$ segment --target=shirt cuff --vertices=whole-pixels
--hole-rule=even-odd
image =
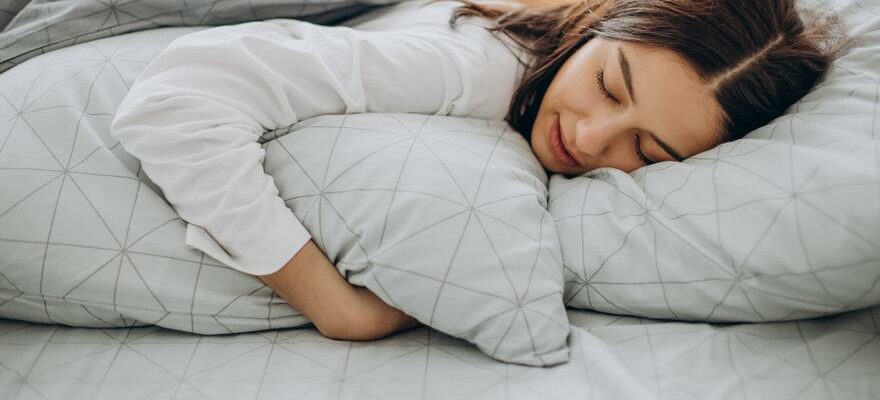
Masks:
[[[251,275],[268,275],[280,270],[307,242],[312,237],[297,219],[292,223],[284,224],[280,223],[274,226],[273,232],[266,237],[271,240],[264,241],[261,247],[253,249],[248,256],[233,257],[212,237],[208,231],[197,225],[187,224],[185,244],[190,247],[199,250],[223,264],[232,268]]]

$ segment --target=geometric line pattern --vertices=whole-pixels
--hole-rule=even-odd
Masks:
[[[368,288],[386,301],[438,330],[475,342],[482,349],[498,359],[541,365],[559,363],[568,328],[561,299],[562,276],[558,267],[561,258],[552,219],[542,204],[546,195],[546,176],[524,140],[504,122],[407,114],[361,114],[318,117],[292,128],[290,133],[266,143],[265,171],[274,177],[282,197],[347,280]]]
[[[36,0],[26,1],[15,0],[0,5],[0,73],[35,56],[65,47],[101,38],[150,29],[177,26],[209,26],[275,18],[297,18],[316,23],[333,24],[361,13],[373,6],[392,3],[400,0],[300,0],[283,2],[264,0],[250,0],[246,2],[222,0],[190,0],[182,2],[174,0]]]
[[[728,398],[731,392],[750,398],[874,398],[880,389],[876,386],[880,316],[875,308],[812,321],[720,326],[661,322],[572,310],[572,362],[550,369],[535,369],[493,361],[465,342],[424,327],[371,344],[327,340],[310,328],[204,338],[145,324],[206,333],[222,333],[296,326],[308,323],[263,285],[194,250],[181,247],[184,225],[131,157],[107,133],[115,107],[141,68],[171,40],[194,29],[153,30],[55,51],[0,76],[0,272],[0,315],[7,318],[118,329],[79,329],[0,320],[0,355],[1,398],[101,398],[136,397],[261,398],[294,393],[303,398],[558,398],[563,394],[592,398]],[[553,213],[561,230],[566,220],[600,231],[593,217],[613,214],[626,229],[627,249],[654,244],[646,253],[659,260],[669,221],[725,220],[726,214],[762,203],[780,202],[767,225],[755,228],[762,240],[773,237],[773,223],[812,206],[871,255],[874,221],[851,225],[834,214],[820,198],[851,197],[849,190],[867,187],[880,199],[878,109],[860,112],[866,99],[875,104],[879,95],[876,49],[850,51],[819,89],[849,96],[837,103],[811,96],[796,106],[795,112],[745,140],[690,161],[671,185],[662,171],[683,166],[658,165],[629,177],[611,173],[583,186],[553,179],[551,203],[576,194],[578,215]],[[813,258],[811,241],[797,234],[805,272],[760,276],[748,273],[759,248],[713,253],[737,240],[718,225],[690,244],[715,272],[697,280],[671,280],[663,262],[651,265],[656,281],[606,281],[602,273],[615,268],[611,258],[599,262],[587,285],[579,275],[566,287],[598,304],[609,303],[613,312],[668,313],[675,318],[724,319],[744,309],[764,320],[793,318],[818,312],[814,309],[769,310],[753,296],[786,297],[784,292],[758,287],[757,280],[806,277],[829,302],[809,307],[833,307],[825,313],[875,304],[877,282],[858,278],[875,290],[836,292],[825,274],[860,269],[859,261],[830,263]],[[446,167],[444,176],[462,198],[442,197],[428,190],[411,191],[462,210],[471,233],[483,235],[495,258],[502,259],[487,232],[494,226],[539,244],[555,233],[530,231],[491,211],[492,201],[473,196],[490,191],[463,184],[437,149],[458,146],[457,152],[474,151],[430,128],[433,118],[388,115],[400,129],[397,144],[420,150]],[[316,193],[287,196],[288,204],[303,202],[320,229],[330,229],[323,216],[336,216],[358,246],[336,249],[358,261],[339,264],[390,302],[396,298],[387,280],[403,268],[363,244],[369,239],[396,249],[394,235],[371,239],[358,235],[337,199],[339,179],[356,171],[331,170],[328,163],[320,174],[302,167]],[[675,196],[696,196],[681,189],[708,172],[716,188],[727,167],[754,177],[779,196],[753,201],[712,195],[713,210],[679,210]],[[763,158],[781,143],[796,143],[815,150],[789,153],[786,180],[774,179],[726,158]],[[722,282],[722,302],[705,302],[712,311],[692,313],[680,295],[680,288]],[[583,272],[568,257],[608,247],[621,254],[621,243],[606,243],[617,234],[610,228],[600,241],[588,242],[583,228],[575,235],[581,244],[565,254],[568,278]],[[364,121],[337,117],[310,122],[330,139],[346,132],[379,134]],[[509,145],[503,128],[462,119],[458,131]],[[866,174],[831,182],[827,174],[850,161],[874,167]],[[613,213],[589,208],[603,206],[600,186],[610,182],[622,200]],[[393,210],[406,199],[394,196],[381,211],[381,226],[394,226]],[[635,305],[620,301],[608,287],[638,288]],[[876,43],[877,23],[873,20],[849,31]],[[866,2],[840,2],[845,18],[875,6]],[[843,129],[854,137],[839,137],[798,127],[806,124]],[[280,137],[289,131],[268,133],[264,144],[273,151],[286,150]],[[502,280],[517,301],[529,298],[530,289]],[[509,178],[540,191],[525,171]],[[542,259],[559,264],[558,248],[528,259]],[[73,258],[84,261],[60,280],[57,275]],[[452,273],[458,248],[453,248],[442,271]],[[656,196],[644,196],[654,184],[674,188]],[[427,276],[426,281],[461,289],[452,280]],[[813,152],[829,153],[801,167],[800,160]],[[651,240],[638,240],[636,229],[650,226]],[[438,318],[434,307],[424,318]],[[484,295],[470,286],[463,292]],[[748,308],[730,308],[737,300]],[[327,234],[321,245],[333,246]]]
[[[674,323],[570,310],[572,361],[554,368],[532,368],[495,361],[463,341],[423,327],[369,343],[336,341],[324,338],[314,329],[277,330],[239,335],[201,336],[154,327],[107,329],[85,329],[0,320],[0,392],[2,399],[89,399],[144,398],[183,399],[263,399],[288,397],[302,399],[558,399],[562,398],[599,399],[816,399],[876,398],[880,388],[880,311],[876,308],[818,320],[782,323],[717,326],[695,323]]]
[[[440,330],[474,342],[488,354],[509,361],[540,365],[555,364],[567,360],[566,339],[569,329],[562,300],[561,256],[552,219],[546,210],[547,178],[524,139],[502,122],[402,114],[366,114],[313,119],[286,129],[266,133],[263,137],[265,170],[272,175],[286,202],[349,281],[370,288],[386,301]],[[140,165],[108,132],[116,109],[140,70],[170,41],[194,28],[168,28],[108,38],[54,51],[0,75],[0,182],[13,188],[0,194],[0,249],[5,254],[0,265],[0,317],[90,327],[126,327],[150,324],[209,335],[306,325],[308,321],[254,277],[236,271],[185,245],[186,226],[140,169]]]
[[[108,130],[118,105],[141,69],[173,39],[195,30],[191,28],[169,28],[104,39],[52,52],[0,75],[0,186],[0,302],[0,316],[30,321],[93,327],[128,327],[155,324],[174,329],[211,334],[228,333],[305,325],[308,320],[281,301],[259,280],[236,271],[184,245],[186,226],[140,169],[139,162],[124,151]]]

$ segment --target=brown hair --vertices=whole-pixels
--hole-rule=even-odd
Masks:
[[[688,61],[703,80],[715,88],[715,96],[724,111],[723,141],[738,139],[780,115],[814,86],[828,68],[840,45],[835,43],[835,20],[815,17],[805,23],[792,0],[521,0],[509,5],[486,5],[467,0],[453,0],[464,4],[456,9],[449,22],[453,28],[459,18],[467,16],[483,17],[495,22],[486,29],[506,35],[533,57],[514,93],[506,119],[514,128],[529,138],[541,102],[553,78],[570,56],[595,36],[671,49]]]

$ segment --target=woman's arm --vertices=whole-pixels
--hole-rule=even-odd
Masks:
[[[350,285],[315,244],[310,239],[291,260],[275,273],[259,276],[264,282],[289,303],[312,321],[321,334],[332,339],[343,340],[371,340],[380,338],[402,330],[410,329],[419,325],[418,321],[400,311],[388,305],[367,289]]]
[[[323,27],[296,21],[278,20],[212,28],[178,38],[144,69],[119,108],[110,130],[128,152],[140,160],[144,172],[161,188],[166,199],[189,225],[204,228],[209,243],[193,246],[207,252],[210,244],[226,253],[225,264],[249,274],[259,276],[328,334],[342,336],[364,324],[375,327],[354,333],[368,338],[413,324],[364,289],[349,286],[327,260],[315,261],[317,252],[306,251],[311,236],[286,205],[272,179],[263,169],[265,151],[257,141],[264,131],[284,127],[318,115],[366,112],[408,112],[502,119],[516,78],[516,61],[505,48],[480,27],[452,32],[445,26],[449,14],[435,15],[406,29],[365,32],[345,28]],[[315,257],[294,257],[300,250]]]
[[[119,107],[110,130],[128,152],[139,159],[144,172],[159,186],[182,219],[205,230],[228,253],[236,268],[254,275],[267,275],[280,269],[311,237],[277,193],[273,178],[265,173],[262,163],[266,153],[257,141],[264,131],[282,128],[318,115],[370,112],[410,112],[426,114],[467,114],[476,93],[463,76],[463,39],[456,42],[456,35],[426,31],[361,32],[346,28],[316,26],[299,21],[276,20],[213,28],[183,36],[168,46],[140,75]],[[476,53],[478,45],[472,42],[468,54]]]

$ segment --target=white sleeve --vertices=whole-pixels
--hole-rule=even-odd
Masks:
[[[263,169],[264,151],[257,141],[264,130],[281,128],[317,115],[368,112],[409,112],[500,119],[504,116],[520,66],[505,46],[474,23],[454,31],[446,27],[447,14],[435,23],[413,28],[371,32],[342,27],[324,27],[291,20],[274,20],[208,29],[178,38],[142,72],[119,108],[110,130],[128,152],[140,160],[144,171],[159,187],[183,220],[189,223],[186,242],[228,265],[249,274],[262,275],[278,271],[311,236],[284,203],[272,178]]]

